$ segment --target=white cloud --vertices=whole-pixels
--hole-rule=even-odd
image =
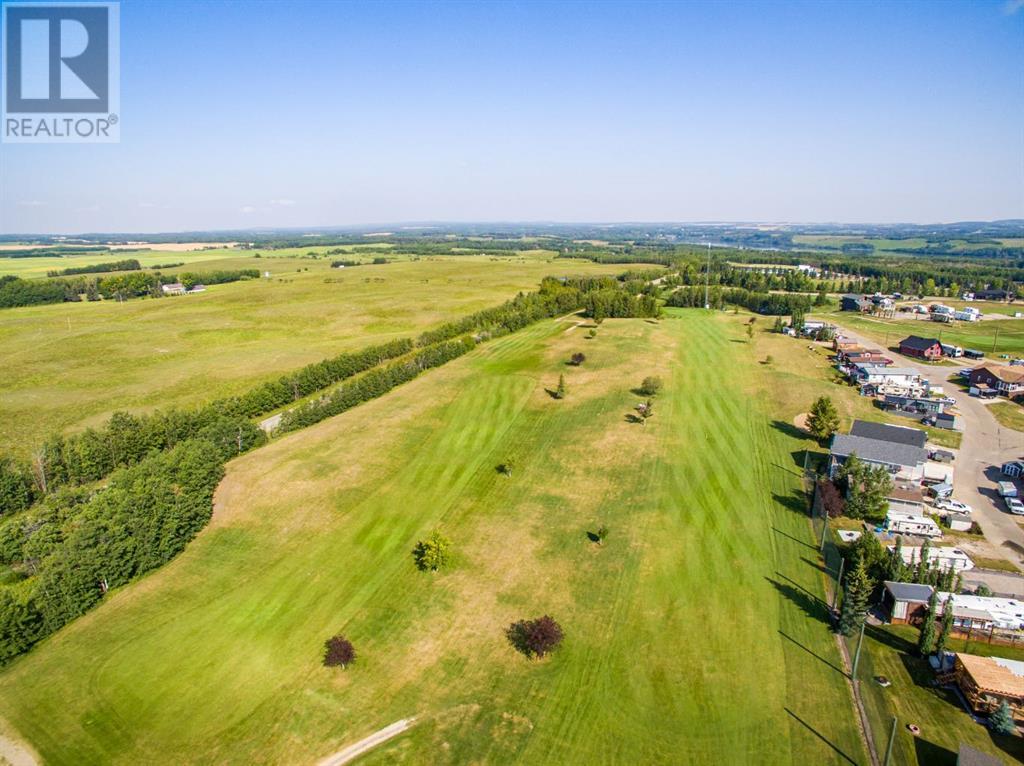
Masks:
[[[154,208],[158,207],[156,203],[148,202],[140,202],[137,207],[144,208]]]
[[[280,199],[271,200],[269,204],[276,206],[293,206],[297,204],[295,200],[284,198]]]
[[[43,201],[35,200],[27,200],[23,201],[19,201],[18,204],[19,206],[28,207],[38,207],[45,206],[47,203]]]
[[[1005,14],[1012,15],[1016,13],[1024,7],[1024,0],[1006,0],[1003,7]]]
[[[244,214],[251,214],[257,211],[254,206],[246,205],[240,208],[240,212]]]

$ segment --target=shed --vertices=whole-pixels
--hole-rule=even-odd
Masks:
[[[1004,475],[1015,478],[1021,476],[1024,471],[1024,463],[1017,461],[1011,461],[1003,464],[1001,470]]]

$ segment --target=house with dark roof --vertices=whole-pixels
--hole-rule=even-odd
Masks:
[[[846,311],[868,312],[874,310],[875,304],[870,297],[862,295],[852,294],[848,294],[841,297],[841,310]]]
[[[940,340],[933,338],[924,338],[916,335],[912,335],[899,342],[899,351],[905,355],[929,360],[940,359],[942,356],[942,350]]]
[[[925,431],[919,429],[860,420],[855,420],[849,432],[853,435],[873,439],[923,448],[927,440],[927,435]]]
[[[1002,301],[1012,299],[1013,294],[1005,290],[999,289],[995,289],[989,290],[987,289],[974,292],[974,300]]]

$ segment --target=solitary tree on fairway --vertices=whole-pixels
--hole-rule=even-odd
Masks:
[[[645,402],[637,405],[635,408],[641,420],[642,425],[646,424],[647,419],[653,415],[653,401],[649,399]]]
[[[1003,700],[995,711],[989,716],[989,726],[996,733],[1007,736],[1013,736],[1016,732],[1016,727],[1014,723],[1011,709],[1007,701]]]
[[[936,634],[937,590],[933,590],[928,603],[928,608],[926,617],[921,629],[918,644],[918,649],[920,654],[925,657],[933,653],[935,648]]]
[[[343,668],[355,661],[356,655],[354,648],[350,641],[340,635],[336,635],[325,642],[325,653],[323,663],[326,666],[339,666]]]
[[[421,571],[436,571],[447,565],[450,561],[451,542],[439,532],[434,531],[424,540],[418,542],[413,551],[413,555],[417,566]]]
[[[941,663],[943,660],[949,635],[953,627],[953,611],[952,594],[946,600],[943,609],[943,614],[941,628],[941,632],[938,637],[935,651]]]
[[[784,327],[783,320],[781,316],[776,316],[773,328],[774,332],[781,333]]]
[[[567,391],[567,387],[565,382],[564,375],[560,375],[557,387],[555,393],[555,399],[562,399],[566,397]]]
[[[751,324],[747,324],[746,329],[746,333],[749,340],[753,338],[754,331],[752,322]]]
[[[839,429],[840,422],[839,414],[832,400],[826,396],[822,396],[815,401],[812,406],[806,422],[807,428],[819,441],[824,441]]]
[[[598,528],[595,533],[599,544],[603,544],[604,539],[608,536],[609,530],[606,525],[602,524]]]
[[[497,466],[497,471],[501,474],[505,476],[510,478],[512,475],[514,467],[514,464],[512,460],[506,460],[505,462],[501,463]]]
[[[860,630],[866,616],[872,586],[865,569],[863,561],[859,559],[853,569],[847,574],[839,626],[839,630],[844,636],[849,636]]]
[[[577,352],[571,355],[570,361],[573,366],[580,366],[584,362],[586,358],[584,354],[580,352]]]
[[[542,657],[557,648],[563,639],[563,633],[558,623],[551,616],[545,615],[533,620],[520,620],[510,625],[506,632],[506,636],[514,648],[528,657]]]

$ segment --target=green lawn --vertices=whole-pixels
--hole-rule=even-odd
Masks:
[[[989,410],[1000,424],[1005,427],[1014,430],[1024,432],[1024,407],[1014,402],[1006,401],[1000,401],[987,405]]]
[[[743,316],[677,310],[665,321],[607,320],[592,341],[565,322],[547,321],[492,343],[383,397],[235,460],[218,492],[215,519],[181,556],[55,635],[0,674],[0,716],[51,764],[310,763],[400,718],[417,714],[420,724],[360,761],[364,763],[867,764],[834,640],[824,621],[823,582],[798,481],[803,441],[789,423],[808,398],[830,388],[813,374],[782,368],[781,359],[802,347],[783,348],[768,334],[747,343]],[[563,648],[544,661],[529,661],[510,650],[502,631],[513,619],[551,613],[567,633]],[[453,540],[457,561],[452,570],[432,576],[415,571],[409,553],[416,540],[438,526]],[[660,374],[667,384],[646,427],[626,422],[637,397],[629,391],[647,374]],[[360,659],[345,671],[320,667],[322,641],[339,630],[353,640]],[[569,398],[556,402],[545,392],[565,372]],[[603,546],[592,544],[586,534],[603,523],[611,530]],[[579,369],[564,366],[569,353],[582,350],[588,358]],[[511,479],[494,471],[506,459],[517,466]],[[780,362],[761,365],[767,351]]]
[[[171,298],[134,300],[126,302],[73,303],[0,310],[0,357],[5,362],[0,391],[4,414],[0,421],[0,449],[25,455],[48,433],[98,424],[118,409],[140,411],[168,405],[187,405],[244,391],[254,384],[340,352],[407,335],[509,299],[520,291],[535,289],[545,275],[620,273],[624,267],[528,255],[511,259],[465,256],[406,261],[344,270],[332,269],[326,260],[237,257],[202,263],[202,268],[258,268],[272,273],[272,278],[210,286],[205,293]]]
[[[85,252],[81,254],[61,256],[44,256],[15,258],[3,257],[3,250],[0,250],[0,276],[12,275],[24,278],[46,277],[48,271],[75,268],[130,259],[138,260],[143,267],[149,267],[174,263],[184,263],[178,270],[191,270],[193,266],[209,261],[234,257],[244,252],[224,248],[213,250],[179,251],[155,250],[117,250],[106,252]]]
[[[892,763],[910,766],[955,766],[959,743],[966,743],[1000,758],[1006,764],[1024,759],[1024,740],[993,735],[984,726],[974,723],[954,693],[930,685],[934,675],[923,659],[916,655],[917,629],[907,626],[868,628],[861,660],[862,693],[879,751],[884,753],[893,715],[897,717],[898,723]],[[1024,650],[953,639],[948,650],[1024,660]],[[883,688],[872,680],[877,675],[883,675],[891,681],[891,687]],[[916,737],[907,730],[908,723],[918,725],[922,732]]]

